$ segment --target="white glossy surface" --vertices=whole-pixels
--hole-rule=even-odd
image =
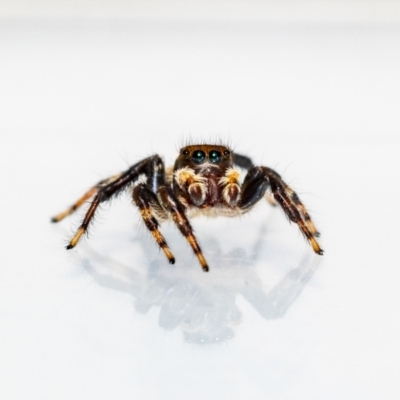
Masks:
[[[1,120],[0,165],[2,172],[1,210],[0,323],[0,397],[6,399],[205,399],[377,399],[396,399],[400,390],[399,334],[400,274],[398,243],[398,196],[400,29],[398,25],[371,24],[291,25],[280,24],[152,22],[129,20],[3,20],[0,25]],[[210,266],[210,273],[204,274],[184,241],[171,225],[162,227],[178,262],[170,267],[153,243],[126,195],[104,208],[91,231],[90,238],[68,253],[63,248],[82,214],[55,226],[49,223],[50,216],[62,210],[93,183],[156,151],[165,156],[166,163],[172,164],[178,144],[190,136],[204,138],[225,137],[241,152],[278,170],[292,184],[311,211],[322,234],[321,241],[327,255],[314,257],[295,226],[290,226],[280,211],[262,203],[250,216],[237,220],[192,220]]]

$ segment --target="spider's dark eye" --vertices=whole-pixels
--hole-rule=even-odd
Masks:
[[[209,160],[213,163],[219,163],[221,160],[221,152],[215,150],[211,150],[209,154]]]
[[[205,160],[205,155],[204,151],[200,150],[197,150],[193,152],[192,157],[192,161],[198,164],[200,164],[204,162]]]
[[[188,157],[190,153],[189,150],[184,150],[182,153],[182,154],[184,157]]]
[[[223,154],[224,154],[225,158],[226,157],[230,156],[230,151],[229,150],[225,150]]]

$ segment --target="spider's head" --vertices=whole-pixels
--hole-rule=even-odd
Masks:
[[[180,200],[187,205],[203,209],[220,204],[230,207],[235,207],[239,199],[240,189],[238,183],[238,172],[233,170],[233,161],[232,152],[227,146],[217,145],[202,144],[198,145],[190,145],[182,148],[174,166],[174,178],[173,182],[175,192]]]
[[[180,153],[175,163],[174,169],[177,170],[186,167],[193,169],[196,173],[205,174],[209,174],[224,175],[225,171],[233,166],[232,151],[227,147],[219,145],[213,145],[204,144],[200,145],[192,145],[183,147],[180,151]]]

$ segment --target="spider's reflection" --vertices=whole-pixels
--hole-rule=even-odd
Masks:
[[[209,260],[213,259],[212,270],[207,274],[200,271],[191,257],[186,262],[178,262],[173,266],[168,265],[161,256],[154,260],[148,262],[146,268],[141,267],[136,269],[98,255],[86,247],[81,263],[97,283],[105,287],[131,294],[134,299],[134,308],[139,313],[145,314],[153,307],[159,307],[159,326],[167,330],[182,329],[186,342],[202,344],[222,342],[234,337],[235,327],[242,321],[242,314],[236,303],[238,295],[242,295],[265,320],[281,318],[297,298],[315,271],[318,260],[313,256],[307,256],[299,263],[298,267],[290,270],[272,289],[266,290],[256,268],[258,254],[261,243],[265,243],[264,232],[260,232],[259,239],[250,256],[241,248],[236,248],[224,254],[215,238],[203,241]],[[142,246],[147,247],[149,243],[139,238]],[[154,255],[154,246],[145,253]]]

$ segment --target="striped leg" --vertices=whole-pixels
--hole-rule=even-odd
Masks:
[[[158,191],[158,195],[161,205],[172,217],[176,225],[180,231],[185,237],[192,248],[200,263],[203,269],[203,271],[208,272],[209,268],[204,256],[195,236],[192,228],[185,214],[182,206],[176,199],[172,191],[169,187],[165,186],[161,186]]]
[[[91,222],[100,203],[107,201],[125,189],[131,184],[135,182],[141,174],[145,174],[151,186],[155,185],[159,182],[163,182],[164,167],[162,160],[158,155],[154,155],[143,160],[137,163],[124,172],[107,179],[101,181],[82,196],[78,201],[65,211],[52,218],[52,222],[58,222],[72,213],[84,203],[91,198],[93,199],[82,223],[66,248],[71,249],[76,246],[82,236],[86,233]]]
[[[162,209],[158,202],[156,195],[143,183],[136,186],[133,191],[133,199],[138,207],[141,215],[146,226],[149,230],[157,243],[163,251],[168,259],[170,264],[175,264],[175,259],[168,246],[164,238],[159,229],[159,224],[153,213],[152,209],[156,207],[156,214],[166,214]],[[162,216],[166,218],[167,214]]]
[[[252,167],[249,171],[242,185],[242,196],[239,204],[242,209],[246,211],[248,210],[265,195],[266,190],[270,187],[275,200],[282,208],[289,219],[297,224],[300,230],[309,242],[315,253],[322,255],[323,251],[315,239],[319,234],[314,225],[305,207],[301,202],[298,196],[282,179],[278,173],[271,169],[266,167]]]
[[[128,175],[125,173],[119,175],[115,178],[111,178],[103,181],[97,188],[97,192],[92,201],[86,213],[83,221],[74,236],[66,247],[67,250],[74,248],[79,241],[82,236],[86,233],[98,207],[101,203],[106,201],[118,193],[122,190],[131,182]]]
[[[282,179],[279,174],[267,167],[262,167],[263,174],[269,181],[274,198],[280,205],[290,220],[296,223],[303,234],[310,243],[315,253],[322,255],[323,251],[314,237],[320,236],[314,225],[305,207],[301,202],[298,196]]]
[[[300,213],[308,228],[313,235],[315,237],[319,237],[320,235],[311,219],[311,218],[307,211],[305,207],[301,202],[297,194],[288,186],[286,186],[285,191],[288,197],[292,200],[293,204],[297,206]]]
[[[101,187],[112,182],[120,177],[120,174],[115,176],[101,181],[96,185],[94,186],[88,191],[71,206],[66,210],[62,212],[51,218],[51,222],[55,223],[60,221],[74,212],[97,193]]]

